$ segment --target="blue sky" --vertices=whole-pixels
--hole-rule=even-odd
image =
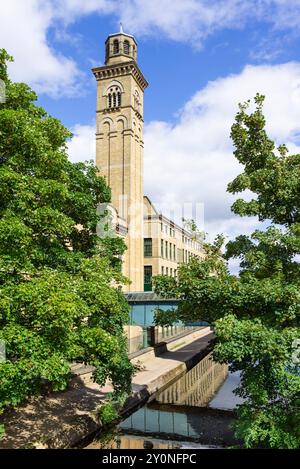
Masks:
[[[162,120],[174,122],[179,110],[195,93],[209,82],[221,77],[239,73],[245,65],[262,63],[275,64],[299,59],[300,39],[298,35],[289,38],[281,30],[274,35],[267,20],[254,21],[250,19],[246,27],[238,29],[225,28],[209,36],[200,47],[190,37],[183,41],[172,40],[166,35],[136,35],[139,46],[139,54],[138,63],[150,85],[145,94],[145,121]],[[94,116],[96,88],[94,78],[90,71],[92,66],[104,64],[104,42],[108,34],[119,31],[119,22],[115,15],[103,15],[92,12],[86,16],[78,16],[75,22],[69,25],[66,30],[68,37],[60,38],[58,33],[60,26],[55,23],[47,32],[47,43],[58,53],[75,60],[81,72],[85,75],[84,82],[74,97],[55,99],[44,94],[40,94],[40,103],[70,127],[78,123],[89,123]],[[268,30],[270,44],[263,43]],[[134,33],[124,24],[125,32]],[[272,37],[277,39],[272,47]]]
[[[278,143],[286,143],[291,151],[299,152],[300,108],[300,0],[59,0],[2,0],[0,20],[0,47],[5,47],[15,58],[15,63],[9,67],[13,80],[29,82],[39,94],[39,101],[49,113],[57,117],[75,133],[69,147],[71,160],[75,161],[93,158],[95,153],[94,144],[96,85],[90,68],[104,63],[104,43],[108,34],[118,31],[121,20],[126,33],[134,34],[138,42],[138,63],[150,85],[145,94],[145,192],[165,213],[171,207],[183,202],[204,205],[204,229],[212,235],[222,232],[231,237],[242,232],[250,232],[257,226],[254,219],[241,219],[232,215],[229,208],[234,198],[225,192],[227,184],[241,170],[234,159],[229,136],[238,102],[253,97],[257,91],[266,94],[265,112],[270,136]]]

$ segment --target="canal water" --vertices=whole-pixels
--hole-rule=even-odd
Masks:
[[[234,409],[240,401],[233,392],[239,382],[239,374],[228,373],[228,367],[214,362],[210,353],[193,368],[155,396],[152,400],[124,420],[115,428],[99,435],[92,443],[88,445],[86,449],[143,449],[208,448],[218,448],[231,446],[237,444],[231,426],[234,421]]]

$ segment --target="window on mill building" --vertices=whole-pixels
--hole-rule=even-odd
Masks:
[[[152,238],[145,238],[144,241],[144,256],[147,257],[152,257]]]
[[[144,266],[144,291],[152,291],[152,266]]]

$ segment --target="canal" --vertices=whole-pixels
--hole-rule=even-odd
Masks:
[[[106,432],[101,432],[86,449],[142,449],[209,448],[218,448],[231,446],[237,444],[231,427],[234,421],[234,409],[240,401],[233,393],[239,382],[239,374],[228,373],[228,367],[214,362],[210,353],[194,367],[166,388],[162,390],[152,397],[151,401],[127,417],[116,427]]]

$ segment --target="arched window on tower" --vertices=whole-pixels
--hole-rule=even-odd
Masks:
[[[127,40],[125,40],[123,46],[124,54],[129,55],[130,48],[129,41]]]
[[[108,60],[109,56],[109,43],[107,43],[106,48],[106,60]]]
[[[109,109],[113,109],[121,107],[122,102],[122,98],[121,89],[117,86],[112,86],[114,87],[110,88],[107,97],[107,106]]]
[[[119,52],[119,42],[116,38],[113,42],[113,52],[114,54],[118,54]]]

